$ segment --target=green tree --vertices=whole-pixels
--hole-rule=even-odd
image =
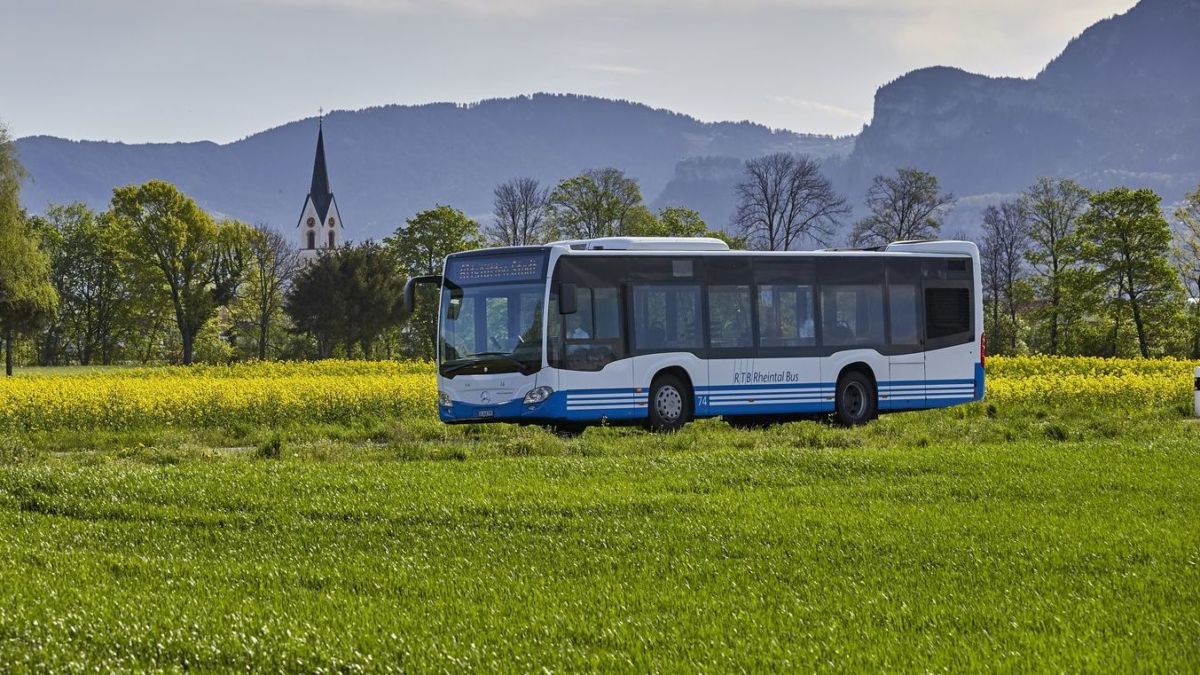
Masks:
[[[1160,319],[1177,312],[1180,307],[1180,286],[1169,261],[1172,238],[1169,226],[1161,211],[1159,195],[1148,189],[1133,190],[1122,187],[1091,195],[1089,210],[1079,219],[1083,259],[1093,266],[1114,291],[1112,301],[1127,305],[1132,315],[1140,353],[1145,359],[1151,355],[1152,328],[1168,325]]]
[[[123,240],[130,264],[156,271],[169,296],[181,343],[182,361],[186,366],[192,364],[195,337],[219,306],[232,300],[240,283],[245,263],[244,244],[247,227],[235,222],[216,223],[189,198],[169,183],[156,180],[143,184],[115,188],[111,208],[124,232]]]
[[[1076,234],[1079,218],[1088,208],[1089,192],[1073,180],[1042,177],[1020,196],[1020,201],[1028,220],[1030,246],[1025,255],[1032,268],[1032,284],[1037,297],[1044,299],[1044,307],[1038,313],[1048,328],[1048,354],[1059,354],[1064,322],[1070,323],[1079,306],[1077,295],[1064,294],[1069,288],[1088,288],[1087,279],[1078,279],[1079,240]]]
[[[324,359],[331,357],[336,345],[348,339],[347,311],[343,288],[346,275],[342,259],[347,246],[321,253],[297,272],[285,296],[284,310],[290,319],[295,332],[309,335],[316,342],[317,358]]]
[[[353,357],[357,345],[365,358],[373,358],[375,341],[402,318],[400,308],[404,279],[397,272],[391,252],[373,241],[362,244],[345,246],[323,253],[297,273],[284,301],[284,309],[292,320],[295,330],[311,335],[317,341],[319,358],[330,358],[336,345],[341,344],[348,358]]]
[[[615,168],[589,170],[580,175],[561,181],[552,192],[548,202],[553,224],[559,235],[568,238],[592,238],[623,235],[627,233],[635,218],[644,217],[646,211],[642,208],[642,196],[637,181]]]
[[[445,257],[452,253],[482,247],[484,243],[477,223],[460,211],[449,206],[440,205],[435,208],[418,213],[384,241],[400,271],[410,277],[441,273]],[[436,351],[437,289],[426,287],[419,290],[418,307],[405,323],[404,331],[411,355],[431,358]]]
[[[265,225],[258,225],[248,232],[246,243],[247,269],[245,281],[237,303],[233,306],[234,327],[248,327],[256,356],[260,360],[267,359],[272,337],[285,318],[283,311],[284,294],[288,284],[300,265],[299,253],[280,232]]]
[[[107,365],[113,362],[122,338],[124,321],[134,309],[128,276],[120,263],[121,247],[113,219],[109,213],[97,214],[81,202],[68,205],[52,205],[38,222],[51,259],[52,279],[60,297],[58,320],[45,332],[42,362],[57,363],[61,360],[73,360],[85,366],[97,361]]]
[[[689,208],[677,206],[668,206],[659,210],[656,219],[661,228],[662,236],[679,237],[700,237],[709,236],[711,232],[707,224],[698,212]]]
[[[718,230],[711,230],[698,212],[689,208],[677,206],[670,206],[660,209],[657,215],[642,207],[630,219],[630,224],[624,234],[631,236],[664,237],[705,237],[721,239],[734,248],[746,248],[746,240],[742,237],[732,236]]]
[[[900,168],[895,177],[879,175],[875,177],[866,195],[866,204],[870,212],[869,216],[855,224],[850,237],[851,244],[857,246],[875,246],[897,241],[936,238],[940,232],[943,215],[955,204],[955,196],[942,192],[937,178],[932,174],[912,168]]]
[[[390,251],[376,242],[366,242],[348,250],[345,255],[349,263],[345,296],[348,301],[348,321],[352,329],[347,345],[347,355],[352,351],[352,345],[356,344],[361,348],[364,358],[373,359],[375,343],[384,332],[402,320],[402,296],[406,278],[398,271]]]
[[[20,206],[19,194],[24,172],[15,155],[15,148],[6,128],[0,125],[0,334],[5,344],[5,374],[11,376],[13,369],[13,347],[17,335],[30,332],[56,312],[58,301],[57,293],[50,281],[50,260],[40,247],[40,237],[28,221]]]
[[[47,218],[42,216],[25,214],[28,227],[38,236],[40,248],[50,261],[50,275],[49,280],[59,297],[58,307],[54,314],[45,318],[40,328],[33,337],[36,363],[40,366],[53,366],[60,365],[70,358],[67,331],[67,299],[64,294],[63,283],[64,266],[69,269],[69,265],[60,265],[64,258],[61,251],[64,244],[62,235]]]

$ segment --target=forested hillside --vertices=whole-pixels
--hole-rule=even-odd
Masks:
[[[439,203],[452,204],[475,216],[490,212],[493,186],[513,176],[530,176],[551,184],[590,167],[616,166],[637,179],[649,200],[659,193],[672,177],[676,163],[688,157],[715,155],[742,159],[777,151],[825,154],[849,149],[848,142],[775,130],[751,123],[704,123],[688,116],[635,103],[569,95],[536,95],[486,101],[472,105],[440,104],[383,107],[330,113],[325,118],[325,138],[333,189],[352,238],[382,237],[417,211]],[[108,203],[114,186],[161,178],[177,185],[210,211],[285,228],[294,226],[307,192],[317,128],[316,119],[304,119],[232,143],[128,144],[32,137],[18,140],[20,158],[30,175],[23,192],[26,206],[38,212],[48,204],[82,200],[99,209]]]

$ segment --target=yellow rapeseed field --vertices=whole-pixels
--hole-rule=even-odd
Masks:
[[[258,363],[223,366],[94,369],[90,370],[30,370],[15,378],[0,379],[0,431],[101,430],[117,431],[150,428],[210,428],[236,425],[285,426],[306,422],[339,423],[404,415],[433,416],[436,396],[434,369],[430,363],[327,361],[316,363]],[[1066,402],[1121,408],[1190,401],[1194,363],[1175,360],[1132,360],[1089,358],[993,357],[988,361],[987,394],[988,401],[1050,404]]]
[[[367,362],[327,361],[316,363],[262,363],[219,366],[107,369],[65,374],[33,372],[0,381],[0,429],[36,431],[62,429],[87,430],[91,429],[120,430],[163,427],[170,428],[224,427],[239,425],[285,426],[302,422],[344,423],[370,416],[384,417],[423,412],[433,414],[436,397],[433,366],[417,362]]]
[[[1170,359],[1143,360],[1078,357],[1027,356],[1023,357],[995,357],[988,360],[986,387],[988,400],[1053,403],[1071,400],[1097,407],[1127,408],[1148,406],[1174,402],[1191,402],[1194,370],[1200,363]]]

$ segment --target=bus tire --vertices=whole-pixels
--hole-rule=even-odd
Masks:
[[[851,369],[840,377],[836,389],[835,408],[837,421],[844,426],[854,426],[864,424],[874,418],[877,414],[878,399],[875,387],[869,377],[860,371]]]
[[[667,373],[655,378],[650,388],[648,406],[648,425],[651,430],[659,432],[674,432],[690,421],[693,415],[691,389],[679,376]]]

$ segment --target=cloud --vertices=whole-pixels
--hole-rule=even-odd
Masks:
[[[768,96],[768,100],[795,108],[802,111],[819,113],[838,118],[860,122],[867,122],[871,119],[869,114],[830,104],[786,95]]]
[[[1032,76],[1050,59],[1061,51],[1069,39],[1097,21],[1128,9],[1134,0],[1011,0],[1007,2],[956,3],[943,5],[935,0],[926,3],[910,2],[897,3],[897,12],[880,11],[860,13],[854,20],[863,32],[876,37],[900,55],[924,65],[945,64],[991,75]]]
[[[943,12],[973,15],[979,17],[994,14],[1019,14],[1036,16],[1041,21],[1052,19],[1055,11],[1070,15],[1094,15],[1097,5],[1116,12],[1128,8],[1134,0],[973,0],[966,2],[959,0],[249,0],[262,3],[364,11],[434,14],[460,13],[480,15],[502,15],[525,16],[565,13],[583,9],[627,13],[649,12],[712,13],[735,14],[774,10],[821,10],[882,12],[890,14]]]
[[[635,66],[616,64],[594,63],[596,64],[584,64],[579,67],[585,70],[607,74],[626,76],[638,76],[652,73],[653,71],[643,68]]]

